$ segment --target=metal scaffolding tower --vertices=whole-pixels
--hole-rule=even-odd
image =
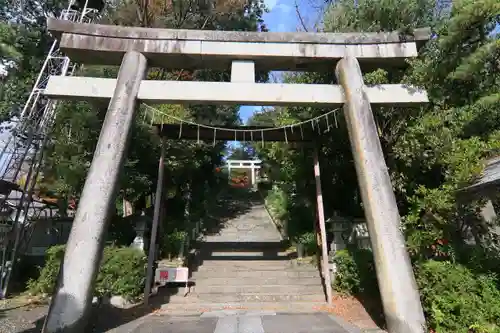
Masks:
[[[40,171],[43,160],[44,149],[49,139],[49,135],[54,122],[57,102],[49,99],[43,93],[50,75],[72,75],[76,67],[59,49],[56,39],[52,44],[29,96],[4,145],[1,149],[0,158],[0,248],[2,252],[0,260],[0,299],[6,296],[9,281],[13,266],[16,262],[20,243],[27,229],[31,228],[29,220],[30,212],[30,206],[33,201],[33,193]],[[70,0],[68,7],[61,12],[60,19],[83,23],[92,23],[97,19],[104,7],[104,0]]]

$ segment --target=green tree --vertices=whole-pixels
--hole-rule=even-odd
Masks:
[[[401,214],[408,248],[418,265],[426,265],[429,259],[449,260],[452,265],[457,261],[466,266],[469,274],[498,272],[495,226],[484,224],[478,214],[484,199],[466,203],[456,201],[457,190],[471,184],[483,169],[485,159],[499,152],[499,65],[499,36],[493,32],[499,23],[500,3],[494,0],[476,1],[463,0],[451,3],[428,1],[407,0],[401,1],[345,0],[330,2],[324,16],[325,31],[339,32],[366,31],[399,31],[410,36],[414,28],[428,26],[432,28],[434,36],[421,51],[419,58],[409,61],[407,69],[389,72],[380,69],[363,75],[366,83],[409,83],[428,89],[430,104],[419,108],[372,107],[379,132],[380,138]],[[318,139],[317,145],[321,146],[320,160],[326,218],[335,211],[345,216],[363,217],[362,204],[359,199],[356,176],[344,121],[339,112],[336,129]],[[275,194],[276,204],[285,205],[287,211],[281,215],[299,225],[294,227],[302,233],[305,228],[313,229],[314,204],[309,207],[309,218],[295,219],[292,211],[301,205],[297,198],[314,203],[314,197],[302,183],[313,184],[310,149],[298,149],[282,144],[256,145],[263,159],[276,166],[271,178],[275,183],[275,192],[285,193],[285,198]],[[446,302],[439,296],[425,304],[426,313],[433,328],[442,325],[438,332],[451,332],[452,323],[442,315],[452,307],[451,299],[466,305],[468,297],[476,297],[475,291],[465,295],[452,292]],[[301,107],[297,108],[278,108],[264,116],[259,114],[254,117],[278,125],[293,121],[297,122],[330,111]],[[451,291],[453,279],[441,277],[436,265],[428,265],[433,271],[419,277],[419,283],[429,286],[425,293],[434,294],[443,292],[443,284]],[[299,74],[285,78],[290,82],[335,84],[334,75]],[[470,327],[462,327],[464,332],[469,329],[487,326],[497,328],[499,324],[495,318],[482,319],[477,321],[463,320]],[[469,247],[468,230],[475,234],[476,245]],[[443,282],[438,291],[429,279]],[[480,314],[467,312],[467,319]],[[496,288],[494,282],[485,288]]]
[[[249,1],[219,1],[213,10],[204,10],[200,1],[153,1],[144,3],[132,2],[123,2],[107,8],[102,22],[110,24],[164,28],[185,28],[239,30],[265,30],[260,17],[266,8],[261,0]],[[48,148],[44,166],[45,186],[59,196],[66,197],[78,197],[82,189],[105,114],[105,109],[93,107],[84,102],[60,103],[52,136],[53,140]],[[142,105],[132,133],[132,139],[122,179],[119,203],[123,197],[141,207],[144,197],[153,192],[156,185],[160,140],[149,124],[172,121],[167,115],[211,125],[226,126],[238,123],[237,106],[193,106],[161,105],[153,107]],[[191,200],[190,208],[195,213],[203,209],[206,186],[215,186],[214,173],[215,166],[221,165],[224,148],[224,143],[211,144],[180,140],[167,140],[166,148],[167,187],[172,200],[177,200],[176,205],[169,205],[167,220],[174,224],[176,218],[182,216],[187,197],[196,198]],[[229,72],[208,70],[166,70],[158,68],[150,68],[148,75],[150,79],[229,81]],[[116,77],[117,67],[86,66],[79,75],[106,77]]]
[[[252,148],[250,144],[244,143],[234,147],[229,147],[227,153],[227,159],[240,160],[249,160],[253,159],[254,155],[253,146]]]
[[[52,43],[52,38],[48,33],[46,27],[46,17],[58,17],[63,9],[67,7],[66,1],[46,1],[40,2],[32,0],[21,1],[7,0],[0,0],[0,55],[2,59],[2,64],[7,66],[8,72],[2,81],[0,92],[0,122],[11,120],[14,116],[18,116],[28,98],[39,71]]]

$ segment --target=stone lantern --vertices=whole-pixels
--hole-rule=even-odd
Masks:
[[[136,232],[136,236],[130,246],[133,248],[139,249],[144,252],[146,247],[147,240],[145,236],[146,233],[148,229],[148,221],[151,219],[144,213],[146,212],[142,211],[140,216],[136,219],[136,224],[134,228]]]

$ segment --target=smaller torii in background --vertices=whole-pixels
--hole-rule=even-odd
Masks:
[[[257,177],[259,174],[258,170],[260,170],[262,162],[261,160],[235,160],[227,159],[226,164],[229,179],[231,179],[231,169],[249,169],[251,174],[251,179],[250,177],[252,187],[255,189],[257,185]]]

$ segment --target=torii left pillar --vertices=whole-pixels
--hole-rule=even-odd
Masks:
[[[118,190],[118,180],[123,167],[131,135],[131,129],[135,118],[138,90],[147,70],[147,61],[143,54],[135,51],[130,51],[125,54],[121,64],[114,93],[108,108],[94,155],[86,180],[67,244],[63,261],[60,268],[58,281],[42,331],[44,333],[84,333],[88,324],[88,317],[90,310],[95,280],[98,272],[103,251],[107,226],[114,208]]]

